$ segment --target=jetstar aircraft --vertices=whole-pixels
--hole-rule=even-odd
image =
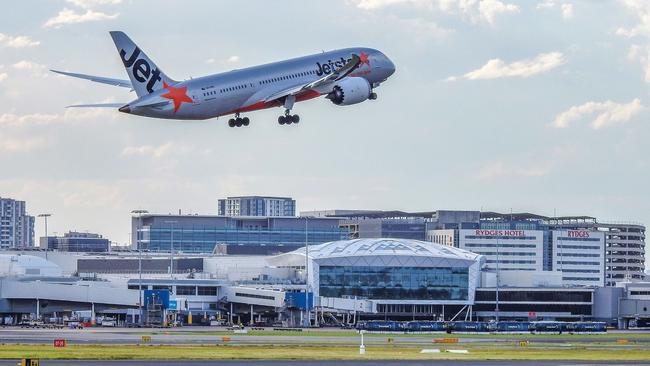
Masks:
[[[299,123],[299,116],[291,113],[295,103],[324,95],[335,105],[350,105],[378,98],[374,90],[395,72],[395,66],[382,52],[369,48],[352,48],[336,50],[298,58],[182,81],[170,79],[124,32],[114,31],[110,34],[117,48],[130,80],[123,80],[52,70],[57,73],[101,83],[129,88],[136,92],[138,99],[128,103],[116,103],[75,105],[69,107],[107,107],[118,108],[120,112],[149,117],[184,120],[199,120],[234,114],[234,118],[229,119],[229,127],[249,126],[250,119],[240,114],[272,107],[283,107],[286,112],[277,119],[280,125]]]

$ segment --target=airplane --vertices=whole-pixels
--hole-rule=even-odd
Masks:
[[[128,103],[110,103],[73,105],[68,107],[103,107],[116,108],[121,112],[141,116],[166,119],[189,120],[201,120],[234,114],[227,123],[231,127],[249,126],[250,117],[240,117],[245,113],[273,107],[283,107],[285,112],[277,118],[280,125],[298,124],[300,120],[299,115],[291,113],[295,103],[324,96],[336,105],[343,106],[356,104],[364,101],[378,99],[374,90],[390,77],[395,71],[394,63],[380,51],[370,48],[348,48],[331,51],[182,81],[176,81],[168,76],[122,31],[110,31],[111,35],[130,80],[125,80],[54,70],[50,70],[56,73],[100,83],[129,88],[136,93],[138,98]]]

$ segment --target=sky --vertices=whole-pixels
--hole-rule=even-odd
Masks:
[[[0,12],[0,196],[26,200],[29,214],[50,213],[49,234],[72,230],[98,232],[116,243],[129,243],[131,209],[146,209],[151,212],[217,214],[217,198],[238,195],[294,196],[299,210],[342,209],[374,209],[415,211],[450,209],[531,212],[546,215],[592,215],[604,221],[630,221],[650,224],[650,143],[650,0],[615,0],[395,0],[265,1],[29,0],[12,3],[11,10]],[[249,113],[250,127],[229,129],[226,118],[198,121],[159,120],[123,114],[111,109],[64,109],[68,104],[129,101],[137,97],[126,89],[50,74],[49,68],[124,79],[128,78],[109,34],[112,29],[125,31],[169,77],[179,80],[340,48],[363,46],[381,49],[396,65],[396,73],[376,91],[379,99],[351,106],[337,106],[323,98],[297,104],[293,111],[302,117],[299,125],[279,126],[280,108]],[[41,219],[37,220],[37,237],[45,233]]]

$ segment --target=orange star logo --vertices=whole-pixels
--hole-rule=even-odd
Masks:
[[[188,103],[193,103],[193,101],[187,94],[187,86],[176,88],[167,84],[167,83],[163,81],[163,87],[168,90],[168,93],[161,95],[164,98],[168,99],[173,100],[174,104],[174,114],[179,109],[183,102]]]
[[[360,66],[361,64],[365,64],[369,66],[370,66],[369,57],[369,55],[363,52],[361,52],[359,57],[360,59]]]

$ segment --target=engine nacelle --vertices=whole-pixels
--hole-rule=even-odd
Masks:
[[[337,82],[332,91],[326,97],[332,101],[335,105],[350,105],[362,102],[370,98],[372,91],[372,89],[369,83],[366,79],[359,77],[349,77]]]

